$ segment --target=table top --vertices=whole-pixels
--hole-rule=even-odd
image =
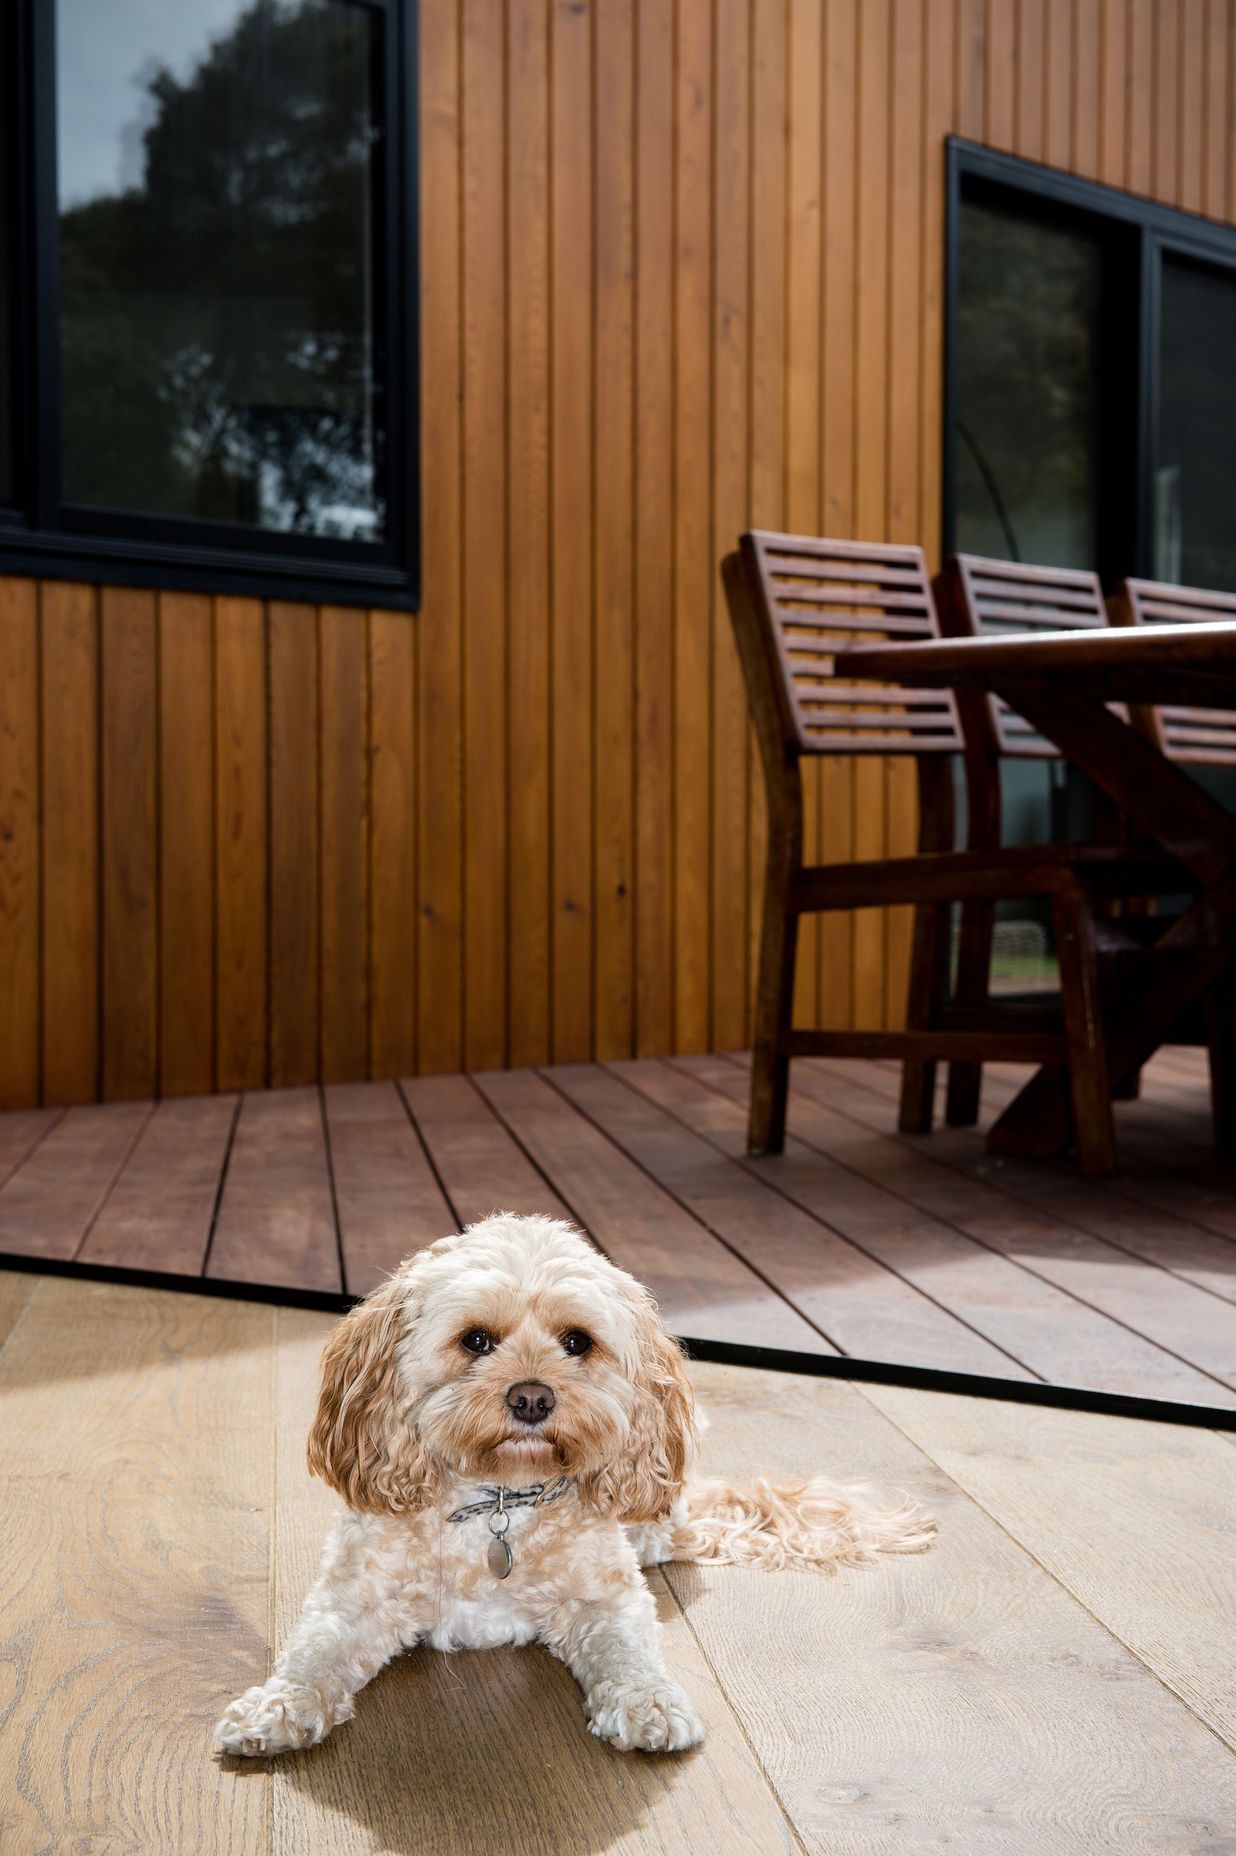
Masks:
[[[1236,709],[1236,620],[1175,625],[1099,628],[924,641],[911,644],[866,644],[837,652],[833,673],[844,678],[873,679],[913,686],[1008,691],[1027,681],[1065,679],[1072,691],[1114,701]]]

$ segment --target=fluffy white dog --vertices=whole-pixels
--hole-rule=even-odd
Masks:
[[[269,1680],[233,1702],[214,1732],[219,1751],[264,1757],[315,1744],[353,1714],[355,1695],[401,1649],[423,1642],[442,1650],[540,1642],[568,1665],[581,1686],[591,1733],[623,1750],[680,1750],[699,1742],[703,1729],[695,1707],[664,1667],[653,1599],[639,1567],[675,1559],[831,1566],[925,1545],[933,1528],[910,1503],[882,1513],[863,1492],[813,1481],[780,1490],[760,1481],[744,1491],[685,1481],[695,1442],[692,1392],[683,1361],[646,1290],[562,1221],[498,1214],[415,1255],[343,1321],[324,1349],[321,1397],[309,1441],[309,1463],[348,1503],[325,1545],[321,1574]]]

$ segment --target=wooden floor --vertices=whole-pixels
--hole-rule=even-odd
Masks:
[[[4,1730],[0,1750],[0,1846],[7,1856],[74,1850],[184,1856],[440,1856],[662,1853],[666,1856],[880,1856],[941,1850],[985,1856],[1232,1852],[1235,1822],[1236,1439],[1201,1428],[715,1366],[692,1368],[710,1419],[704,1467],[726,1474],[828,1472],[911,1492],[938,1517],[940,1537],[929,1553],[831,1577],[675,1566],[653,1576],[673,1662],[709,1725],[705,1747],[681,1759],[622,1756],[589,1739],[569,1674],[537,1649],[452,1656],[411,1652],[362,1695],[356,1719],[317,1751],[243,1769],[209,1756],[209,1727],[233,1694],[260,1678],[310,1579],[334,1499],[308,1478],[302,1453],[328,1315],[70,1278],[0,1273],[0,1581]]]
[[[673,1329],[688,1336],[1236,1408],[1236,1182],[1210,1156],[1207,1083],[1200,1052],[1173,1048],[1148,1067],[1141,1099],[1118,1107],[1122,1172],[1110,1182],[1083,1182],[1068,1163],[992,1162],[975,1130],[904,1139],[895,1133],[897,1069],[876,1063],[798,1062],[785,1155],[750,1161],[743,1150],[747,1071],[743,1058],[716,1056],[462,1076],[11,1114],[0,1118],[0,1257],[50,1258],[336,1296],[364,1293],[412,1249],[497,1207],[569,1214],[654,1290]],[[1008,1100],[1024,1073],[992,1065],[986,1075],[986,1118]]]

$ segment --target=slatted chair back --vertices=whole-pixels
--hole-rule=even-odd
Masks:
[[[984,636],[1105,626],[1109,623],[1099,578],[1092,572],[1029,565],[970,555],[952,556],[933,583],[942,631],[951,637]],[[991,755],[1023,759],[1059,759],[1059,750],[1002,701],[983,694],[966,702],[966,723],[977,743]]]
[[[742,535],[739,552],[722,563],[727,595],[765,764],[784,764],[786,755],[937,755],[958,753],[962,747],[960,724],[952,692],[907,689],[838,678],[833,670],[836,653],[860,642],[905,641],[937,637],[939,628],[923,552],[916,546],[872,544],[757,531]]]
[[[1229,710],[1164,705],[1156,707],[1131,706],[1133,721],[1173,760],[1183,763],[1236,766],[1236,716]],[[1112,624],[1167,624],[1236,619],[1236,594],[1210,591],[1139,579],[1125,579],[1109,599]]]

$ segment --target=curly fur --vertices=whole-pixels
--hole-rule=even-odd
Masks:
[[[933,1529],[911,1504],[882,1511],[866,1492],[814,1480],[778,1488],[762,1480],[745,1489],[687,1479],[697,1440],[690,1381],[679,1349],[665,1331],[649,1293],[569,1226],[552,1219],[498,1214],[415,1255],[340,1324],[325,1347],[319,1403],[308,1443],[309,1467],[341,1495],[348,1508],[326,1542],[320,1576],[269,1680],[233,1702],[216,1728],[216,1746],[229,1753],[261,1757],[314,1744],[353,1713],[356,1692],[400,1649],[422,1641],[444,1650],[539,1641],[569,1665],[581,1685],[591,1732],[621,1749],[678,1750],[697,1743],[703,1730],[693,1703],[665,1671],[653,1601],[639,1568],[673,1558],[768,1567],[855,1565],[881,1552],[924,1546]],[[510,1511],[513,1572],[501,1583],[488,1569],[486,1516],[449,1520],[485,1487],[526,1488],[559,1477],[570,1478],[566,1494],[552,1504]],[[543,1425],[526,1425],[506,1405],[507,1389],[530,1379],[551,1387],[555,1406]],[[491,1336],[488,1352],[472,1353],[461,1343],[477,1327]],[[593,1345],[577,1356],[563,1346],[569,1330],[583,1330]]]

